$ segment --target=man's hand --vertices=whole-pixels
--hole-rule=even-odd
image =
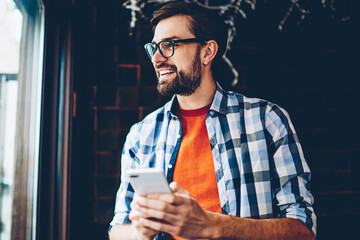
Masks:
[[[209,224],[209,212],[200,207],[198,203],[193,199],[187,191],[174,182],[169,185],[174,194],[152,194],[145,197],[138,196],[133,199],[132,208],[136,211],[136,215],[132,216],[138,222],[137,224],[143,228],[151,229],[155,231],[164,232],[185,238],[209,238],[207,228],[207,224]]]
[[[139,220],[140,219],[144,217],[142,213],[138,211],[138,207],[134,202],[136,201],[134,201],[131,203],[131,207],[132,209],[129,215],[129,218],[132,222],[131,226],[135,229],[134,234],[136,235],[135,238],[138,239],[154,239],[155,237],[158,233],[158,231],[151,229],[143,225]],[[138,197],[141,198],[140,196],[135,196],[134,200],[137,199]]]

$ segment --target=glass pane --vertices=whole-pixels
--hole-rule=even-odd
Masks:
[[[19,70],[20,46],[22,27],[22,15],[12,0],[0,0],[0,216],[1,222],[0,231],[0,240],[6,240],[10,239],[12,206],[13,197],[14,169],[14,154],[16,113],[17,109],[17,101],[18,83],[17,78]]]

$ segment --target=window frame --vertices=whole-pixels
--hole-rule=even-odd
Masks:
[[[45,12],[44,68],[43,75],[42,105],[40,143],[39,170],[39,182],[36,237],[37,240],[68,240],[70,235],[70,208],[71,142],[71,134],[73,115],[73,87],[72,20],[74,10],[75,2],[68,0],[43,0]]]

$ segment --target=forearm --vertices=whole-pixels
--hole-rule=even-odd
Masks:
[[[209,223],[209,230],[213,236],[212,239],[285,239],[314,239],[312,232],[301,222],[299,220],[288,218],[260,219],[252,219],[235,217],[227,215],[215,214],[211,214],[211,220]]]
[[[128,240],[134,239],[134,240],[136,239],[135,234],[135,229],[131,224],[127,224],[125,225],[117,225],[113,226],[109,234],[109,239],[111,240],[115,240],[130,239]]]
[[[144,236],[140,236],[138,233],[138,229],[137,229],[131,224],[123,224],[119,225],[115,225],[111,230],[109,234],[109,239],[112,240],[141,240],[145,239]],[[155,237],[151,237],[147,239],[152,239]]]

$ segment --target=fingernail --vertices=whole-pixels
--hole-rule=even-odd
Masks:
[[[155,195],[154,194],[151,194],[147,195],[147,198],[152,199],[156,198],[155,197]]]

